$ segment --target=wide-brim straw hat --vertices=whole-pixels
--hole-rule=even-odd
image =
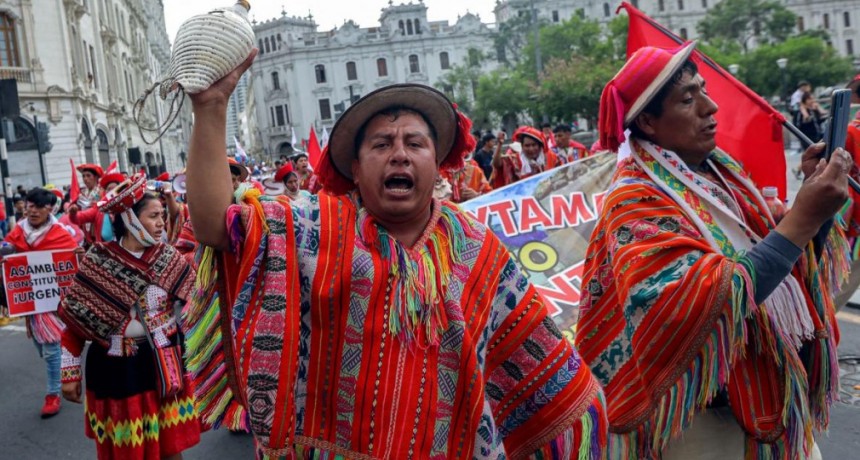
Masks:
[[[85,171],[90,171],[94,173],[98,178],[104,175],[103,167],[95,164],[86,163],[77,166],[76,168],[79,172],[83,173]]]
[[[232,173],[239,176],[239,181],[244,182],[248,178],[250,174],[248,168],[238,162],[232,158],[228,158],[228,165]]]
[[[338,172],[348,179],[352,180],[352,163],[357,156],[355,141],[360,130],[375,116],[380,112],[390,108],[400,107],[418,112],[425,117],[436,133],[436,154],[437,164],[441,164],[454,146],[458,122],[456,109],[444,94],[433,88],[417,84],[396,84],[373,91],[348,108],[335,124],[330,135],[329,152],[333,163]]]

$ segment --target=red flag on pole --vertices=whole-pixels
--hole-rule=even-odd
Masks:
[[[80,195],[80,185],[79,187],[77,172],[73,159],[70,158],[71,172],[70,197],[70,203],[77,203],[78,199]]]
[[[758,187],[777,186],[782,197],[786,197],[786,165],[782,126],[786,118],[762,98],[697,49],[692,56],[698,67],[699,74],[705,79],[711,98],[720,106],[715,116],[718,124],[716,140],[718,146],[740,162]],[[683,43],[682,39],[628,3],[623,1],[617,12],[625,8],[629,17],[627,52],[628,57],[641,47],[650,46],[665,48],[673,48]]]
[[[117,160],[113,160],[115,161],[111,162],[106,171],[106,173],[113,173],[118,172],[118,164]]]
[[[322,156],[319,142],[318,142],[315,130],[312,125],[310,131],[307,149],[309,164],[317,171],[317,164]]]

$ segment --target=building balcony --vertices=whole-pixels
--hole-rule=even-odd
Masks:
[[[272,135],[291,134],[291,130],[289,125],[285,125],[283,126],[274,126],[268,127],[264,130],[267,134]]]
[[[32,73],[30,69],[21,67],[0,67],[0,79],[13,79],[21,83],[32,83]]]
[[[411,73],[406,76],[406,82],[413,83],[420,82],[418,83],[430,81],[428,77],[425,73],[421,72]]]

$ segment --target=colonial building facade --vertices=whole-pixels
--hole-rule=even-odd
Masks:
[[[290,17],[285,14],[278,18],[254,25],[260,53],[252,69],[253,83],[249,84],[249,97],[255,97],[253,131],[249,130],[249,152],[271,158],[292,151],[292,134],[294,130],[298,139],[307,139],[312,126],[320,136],[324,128],[330,130],[338,117],[354,100],[378,88],[397,83],[412,82],[435,86],[453,66],[465,64],[471,55],[493,53],[492,29],[473,14],[462,15],[454,24],[427,21],[427,7],[422,2],[399,5],[390,4],[382,10],[379,25],[363,29],[351,21],[332,31],[320,32],[312,17]],[[481,66],[484,71],[492,70],[496,64],[492,59],[473,63]]]
[[[28,188],[46,183],[69,184],[71,176],[69,158],[77,163],[96,163],[106,168],[115,159],[123,171],[132,171],[144,166],[151,172],[163,170],[175,171],[182,168],[190,124],[190,112],[187,107],[165,136],[153,145],[145,144],[132,117],[133,104],[169,66],[170,46],[165,27],[162,0],[0,0],[0,77],[16,79],[21,115],[5,122],[5,131],[9,153],[9,180],[13,187],[20,184]],[[153,97],[143,117],[148,123],[158,123],[167,117],[167,106]],[[36,123],[46,123],[52,149],[40,156],[35,129]]]
[[[329,131],[339,115],[355,98],[386,85],[405,82],[418,82],[443,88],[440,79],[455,66],[468,60],[471,49],[491,58],[481,61],[482,70],[489,71],[497,66],[493,37],[496,25],[535,12],[543,23],[559,23],[576,15],[606,23],[614,18],[620,1],[563,0],[505,0],[496,2],[494,24],[484,23],[474,14],[461,15],[454,24],[427,21],[427,8],[422,2],[396,5],[391,2],[382,10],[378,26],[363,29],[350,20],[332,31],[320,32],[312,17],[291,17],[282,12],[281,18],[253,24],[260,52],[252,69],[252,79],[248,84],[248,108],[244,143],[249,153],[271,158],[290,151],[292,132],[300,139],[306,139],[312,126],[319,136],[325,126]],[[856,24],[860,17],[855,0],[787,0],[783,4],[799,16],[797,30],[820,28],[829,31],[832,45],[843,55],[854,55],[860,31]],[[631,0],[632,4],[681,36],[690,39],[697,38],[697,25],[719,0]],[[231,116],[238,138],[242,139],[241,114]]]

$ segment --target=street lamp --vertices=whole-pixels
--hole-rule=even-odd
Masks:
[[[737,64],[730,64],[728,67],[728,68],[730,72],[733,76],[737,76],[739,69],[740,66]]]
[[[787,58],[779,58],[776,62],[782,76],[782,96],[783,96],[787,112],[791,111],[790,103],[790,99],[788,96],[788,75],[786,71],[788,60]]]

